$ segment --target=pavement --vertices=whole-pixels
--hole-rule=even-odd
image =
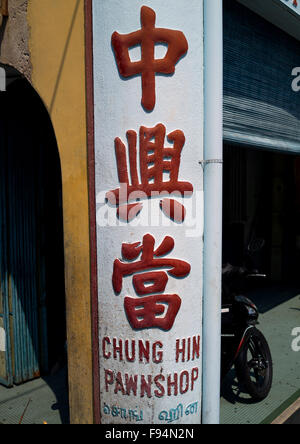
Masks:
[[[269,343],[273,359],[274,373],[273,387],[268,398],[262,402],[254,403],[249,396],[239,386],[236,379],[234,369],[230,372],[222,388],[221,409],[221,424],[271,424],[300,398],[300,352],[293,351],[292,346],[293,337],[292,333],[295,328],[300,326],[300,288],[271,287],[252,292],[248,295],[258,306],[260,314],[260,324],[258,328],[263,332]],[[300,422],[299,414],[300,404],[296,411],[291,412],[292,418],[286,416],[286,421]]]
[[[67,387],[67,372],[65,368],[59,371],[54,375],[48,377],[35,380],[19,386],[15,386],[9,389],[0,385],[0,424],[49,424],[53,425],[62,424],[69,424],[68,392]]]

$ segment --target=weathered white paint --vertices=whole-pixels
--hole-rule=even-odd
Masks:
[[[6,335],[5,331],[1,326],[0,329],[0,352],[5,352],[6,350]]]
[[[102,423],[130,423],[129,410],[136,412],[142,423],[151,424],[168,423],[159,419],[160,412],[178,409],[179,419],[174,424],[199,423],[201,415],[201,358],[176,363],[176,341],[195,337],[202,336],[202,271],[203,199],[203,171],[199,162],[203,160],[203,2],[199,0],[122,0],[102,0],[93,2],[94,38],[95,120],[96,187],[98,218],[97,239],[100,329],[99,333],[100,353],[101,407]],[[186,141],[182,154],[179,180],[191,182],[194,187],[194,198],[198,197],[197,209],[191,205],[192,199],[185,199],[184,203],[189,215],[183,226],[171,222],[159,211],[159,200],[144,203],[144,208],[139,217],[130,224],[117,225],[115,208],[109,209],[111,221],[115,226],[101,226],[102,214],[108,209],[103,202],[104,192],[115,189],[119,187],[114,146],[114,139],[119,136],[127,146],[126,133],[129,129],[138,132],[141,126],[152,127],[162,122],[168,133],[178,129],[184,132]],[[166,235],[175,239],[175,248],[167,257],[188,261],[191,265],[191,274],[184,279],[174,279],[170,275],[165,294],[179,294],[182,300],[181,308],[172,329],[167,332],[156,329],[134,331],[127,320],[123,305],[125,295],[135,297],[131,276],[124,279],[122,294],[115,296],[112,286],[113,263],[121,254],[122,243],[141,242],[144,235],[149,233],[155,237],[158,247]],[[176,66],[176,73],[172,76],[156,76],[156,106],[152,113],[146,113],[141,106],[141,77],[125,80],[119,76],[111,44],[111,36],[115,31],[126,34],[140,29],[140,10],[142,6],[148,6],[155,10],[157,18],[156,26],[184,32],[189,45],[189,52]],[[126,341],[149,341],[151,345],[158,341],[163,342],[163,362],[157,363],[124,362],[112,357],[105,359],[103,355],[102,342],[104,337]],[[154,391],[162,391],[153,381],[156,376],[162,375],[166,378],[187,371],[190,375],[196,367],[199,373],[193,391],[182,394],[168,396],[166,381],[157,380],[166,390],[162,397],[155,396]],[[111,370],[115,376],[120,372],[124,380],[126,375],[138,377],[138,389],[137,396],[122,394],[120,390],[115,394],[116,384],[109,386],[107,392],[105,384],[105,370]],[[140,376],[152,377],[152,396],[140,398]],[[146,221],[148,215],[161,221],[156,227],[141,226],[140,220]],[[198,230],[193,230],[188,226],[192,211],[193,217],[198,208]],[[198,401],[197,413],[186,415],[186,407]],[[164,48],[157,47],[157,56],[163,57]],[[140,53],[136,48],[131,55],[136,61]],[[107,343],[107,352],[112,352],[112,346]],[[135,422],[131,412],[131,424]]]
[[[300,15],[300,4],[299,0],[279,0],[282,4],[288,7],[289,7],[289,9],[293,11],[299,15]]]

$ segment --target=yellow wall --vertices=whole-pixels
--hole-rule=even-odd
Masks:
[[[84,4],[84,0],[29,0],[28,19],[30,31],[29,45],[32,67],[32,84],[48,108],[57,138],[62,168],[66,282],[68,341],[71,423],[93,423],[92,392],[92,356],[91,333],[90,279],[88,200],[87,169],[87,143],[85,89]]]

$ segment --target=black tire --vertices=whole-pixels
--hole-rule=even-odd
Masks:
[[[273,367],[272,358],[269,346],[263,334],[255,328],[251,328],[246,335],[245,341],[241,351],[236,361],[235,366],[238,380],[241,385],[243,385],[249,395],[256,401],[263,401],[269,394],[272,386],[273,378]]]

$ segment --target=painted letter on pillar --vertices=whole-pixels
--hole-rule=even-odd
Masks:
[[[200,162],[203,157],[203,95],[202,0],[177,0],[175,6],[174,1],[104,0],[93,4],[95,119],[95,167],[97,206],[97,240],[100,373],[100,396],[102,424],[194,424],[200,422],[201,409],[202,261],[202,210],[203,180]]]

